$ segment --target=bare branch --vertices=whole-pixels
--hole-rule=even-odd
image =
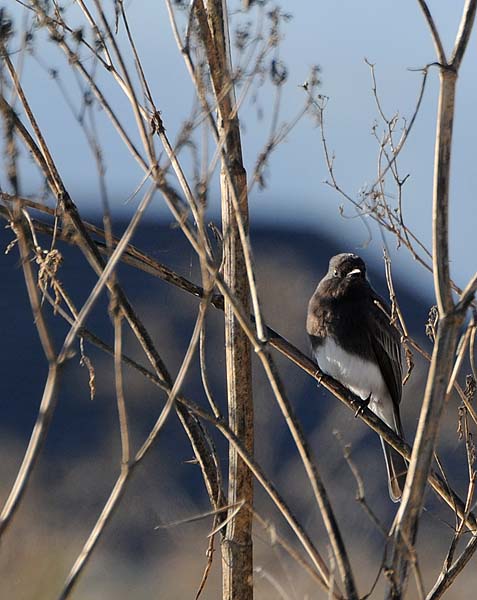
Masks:
[[[57,600],[66,600],[70,595],[79,577],[98,542],[100,537],[119,505],[119,502],[125,491],[127,481],[128,482],[131,472],[128,466],[124,465],[112,491],[89,537],[80,554],[76,560],[67,578],[63,588]]]
[[[200,334],[208,303],[207,297],[201,301],[199,308],[199,312],[187,351],[176,379],[168,396],[167,402],[148,436],[141,447],[136,454],[135,461],[137,462],[141,461],[150,449],[152,445],[155,441],[160,430],[164,424],[167,417],[178,395],[190,366],[193,357],[198,343]]]
[[[442,597],[447,590],[454,582],[457,577],[462,571],[470,560],[474,555],[477,548],[477,534],[474,532],[471,539],[461,554],[451,567],[444,573],[440,574],[438,579],[433,587],[426,597],[426,600],[437,600]]]
[[[456,307],[456,310],[460,312],[465,312],[470,304],[474,299],[475,294],[477,290],[477,272],[471,279],[466,287],[462,292]]]
[[[474,23],[477,6],[477,0],[466,0],[466,2],[459,27],[459,30],[457,34],[453,51],[451,56],[450,63],[454,69],[458,70],[466,50],[470,37]]]
[[[20,252],[22,266],[27,290],[32,311],[33,318],[44,353],[47,360],[50,365],[56,361],[56,354],[53,340],[42,310],[37,283],[31,262],[29,238],[25,224],[25,214],[18,203],[13,211],[14,213],[11,223],[12,229],[16,235]]]
[[[436,25],[425,0],[417,0],[420,7],[423,13],[430,31],[434,44],[439,63],[442,65],[446,65],[447,61],[445,53]]]
[[[389,591],[391,597],[405,588],[409,555],[399,549],[399,542],[403,541],[411,549],[415,541],[428,473],[429,473],[443,407],[451,377],[452,358],[455,352],[458,332],[464,318],[463,314],[456,311],[452,298],[451,279],[449,269],[448,224],[450,168],[457,70],[449,70],[444,64],[440,69],[440,89],[435,159],[433,208],[433,266],[435,291],[439,312],[439,325],[413,451],[402,501],[396,520],[395,538],[396,542],[393,561],[395,577]],[[440,61],[442,49],[437,32],[425,2],[420,1],[432,32]]]
[[[121,239],[115,248],[112,254],[89,296],[81,309],[73,326],[72,326],[65,339],[58,360],[61,362],[67,355],[70,347],[91,310],[98,299],[101,292],[108,284],[108,280],[114,271],[119,261],[122,254],[125,250],[148,206],[153,197],[156,187],[152,187],[144,196]]]
[[[32,433],[21,466],[19,470],[14,484],[6,501],[0,516],[0,536],[4,534],[21,502],[43,445],[46,439],[48,428],[56,406],[59,383],[59,378],[61,367],[55,362],[50,365],[38,413]]]
[[[124,394],[122,368],[122,314],[113,306],[114,340],[114,355],[115,383],[117,402],[120,430],[122,453],[122,465],[126,465],[129,463],[131,454],[130,447],[130,439],[127,412]]]

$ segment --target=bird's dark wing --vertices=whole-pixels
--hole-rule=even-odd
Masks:
[[[373,306],[370,312],[370,317],[373,321],[368,328],[371,339],[371,344],[382,374],[396,409],[395,412],[398,426],[401,430],[398,407],[401,400],[402,390],[402,361],[400,335],[393,325],[390,324],[389,317],[384,313],[382,308],[389,312],[389,310],[385,302],[377,294],[372,298]]]
[[[329,323],[332,319],[332,312],[330,304],[330,300],[327,293],[327,282],[322,280],[310,300],[308,306],[306,329],[309,336],[317,340],[325,338],[328,333],[328,327]]]

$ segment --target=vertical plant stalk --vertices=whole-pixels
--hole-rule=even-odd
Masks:
[[[455,87],[457,79],[456,73],[445,67],[440,68],[440,91],[437,122],[433,206],[433,265],[435,292],[439,310],[439,320],[438,331],[428,375],[427,383],[406,484],[396,522],[393,562],[393,576],[388,598],[401,598],[405,591],[408,573],[408,565],[412,557],[428,474],[430,469],[440,421],[448,384],[451,375],[458,331],[458,323],[455,317],[449,283],[448,228],[448,210],[451,146],[454,111]]]
[[[426,386],[425,394],[401,505],[396,518],[395,527],[393,562],[393,574],[387,596],[393,599],[402,598],[406,589],[408,565],[415,555],[414,545],[423,504],[424,494],[437,438],[442,411],[447,397],[447,389],[451,378],[459,331],[464,320],[468,304],[455,306],[452,297],[449,264],[448,226],[449,208],[449,189],[453,127],[455,108],[455,94],[459,68],[464,54],[475,18],[477,0],[467,0],[464,10],[451,61],[447,63],[443,54],[438,49],[440,83],[435,152],[433,206],[433,268],[435,292],[439,313],[439,324]],[[428,9],[425,15],[437,48],[442,48],[438,32]],[[424,1],[420,5],[428,8]]]
[[[225,330],[228,409],[229,423],[232,430],[243,443],[249,453],[253,454],[254,441],[253,436],[253,407],[250,344],[247,336],[234,315],[233,307],[225,300]],[[243,508],[228,524],[223,544],[224,574],[224,598],[252,598],[252,512]],[[245,311],[249,312],[247,277],[240,240],[231,205],[229,186],[222,172],[221,183],[222,205],[222,225],[225,236],[223,248],[225,258],[224,265],[224,280]],[[244,499],[249,506],[253,506],[253,494],[252,473],[239,456],[235,447],[231,446],[229,452],[229,473],[228,504],[233,505]],[[236,175],[245,182],[245,172]],[[245,587],[248,591],[239,593],[239,588]],[[241,209],[246,209],[246,203],[242,203]],[[245,210],[241,215],[245,217]],[[238,188],[243,188],[239,183]]]
[[[233,87],[231,81],[228,48],[228,29],[225,22],[222,0],[208,0],[207,5],[207,20],[198,18],[202,38],[207,56],[211,78],[219,112],[219,135],[224,140],[230,173],[230,179],[223,159],[221,173],[221,195],[224,263],[223,277],[233,296],[247,314],[249,310],[249,290],[246,268],[237,221],[240,217],[248,232],[248,204],[246,174],[243,166],[239,122],[234,108]],[[230,428],[243,444],[249,454],[253,456],[253,406],[250,343],[234,314],[232,305],[225,299],[225,329],[228,412]],[[245,507],[228,522],[222,543],[223,599],[251,600],[253,596],[253,564],[252,525],[253,513]],[[227,504],[234,506],[243,500],[248,507],[253,507],[253,479],[251,471],[239,455],[235,446],[229,445],[229,479]],[[237,192],[240,216],[235,215],[232,197],[234,187]],[[229,93],[223,94],[229,88]]]

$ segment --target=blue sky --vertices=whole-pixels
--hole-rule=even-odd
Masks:
[[[289,121],[305,102],[301,86],[314,63],[322,66],[322,93],[330,98],[326,112],[328,145],[336,153],[335,170],[340,183],[350,195],[357,198],[360,189],[375,180],[378,147],[370,132],[377,113],[371,89],[370,71],[363,59],[374,62],[385,113],[410,117],[422,79],[415,70],[436,59],[431,39],[416,1],[370,0],[358,3],[347,0],[286,3],[282,8],[294,16],[284,27],[280,58],[287,64],[288,78],[283,90],[282,119]],[[367,229],[359,219],[341,218],[338,207],[345,202],[322,182],[327,178],[320,140],[320,132],[311,118],[305,117],[271,157],[267,173],[267,189],[251,193],[250,206],[252,221],[305,226],[312,230],[325,230],[344,242],[341,250],[356,250],[368,237]],[[458,89],[453,155],[451,219],[451,252],[453,277],[462,286],[476,269],[476,222],[475,109],[477,105],[476,44],[474,32],[462,69]],[[66,183],[82,212],[94,211],[99,205],[98,185],[93,163],[83,136],[56,85],[34,59],[27,59],[21,79]],[[178,134],[182,121],[190,114],[193,92],[185,67],[173,39],[164,3],[141,0],[130,0],[126,5],[152,92],[172,141]],[[411,175],[404,189],[404,214],[409,225],[426,244],[430,245],[434,138],[437,97],[437,72],[431,70],[420,116],[400,158],[400,172]],[[136,203],[123,204],[143,176],[102,114],[98,114],[98,131],[106,153],[108,187],[114,211],[130,213]],[[271,109],[270,86],[263,87],[257,100],[265,118],[257,119],[257,105],[247,100],[239,112],[244,128],[243,144],[246,164],[250,172],[268,134]],[[447,50],[452,47],[463,2],[428,2]],[[64,58],[55,46],[40,36],[37,43],[42,62],[58,69],[67,90],[74,96],[76,83],[66,69]],[[395,268],[405,272],[411,282],[431,290],[432,279],[410,259],[405,249],[394,253]],[[107,73],[101,73],[98,78],[131,132],[135,123],[128,105]],[[381,255],[383,241],[371,222],[373,237],[369,247],[359,251],[366,257]],[[29,164],[22,174],[23,191],[33,194],[38,183]],[[14,14],[18,28],[25,10],[11,0],[7,8]],[[72,17],[80,24],[80,15],[73,3],[68,3]],[[252,9],[245,18],[256,21],[258,9]],[[152,210],[151,218],[167,213],[160,207]],[[345,214],[352,216],[353,210],[345,205]]]

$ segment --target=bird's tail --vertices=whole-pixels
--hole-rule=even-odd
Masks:
[[[380,437],[384,453],[387,471],[389,493],[393,502],[398,502],[401,498],[405,483],[407,474],[407,465],[404,458],[381,438]]]

